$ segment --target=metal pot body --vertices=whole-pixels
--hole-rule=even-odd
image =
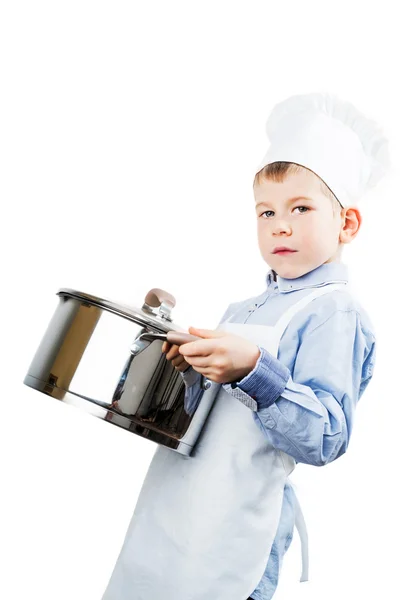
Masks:
[[[141,309],[132,309],[80,292],[65,289],[59,291],[59,303],[29,368],[23,383],[33,388],[64,402],[81,408],[93,415],[157,443],[164,445],[184,455],[189,456],[205,422],[219,386],[213,383],[208,389],[199,389],[195,407],[191,406],[189,411],[186,401],[187,389],[180,374],[161,351],[163,341],[159,339],[140,343],[142,334],[157,334],[181,330],[172,324],[170,316],[171,303],[149,292],[146,298],[152,300],[153,307],[145,302]],[[172,296],[167,295],[173,306],[175,302]]]

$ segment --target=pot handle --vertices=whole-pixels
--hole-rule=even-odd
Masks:
[[[143,310],[149,310],[149,308],[154,308],[159,307],[159,313],[161,317],[171,320],[170,315],[171,311],[174,307],[176,303],[176,300],[174,296],[166,291],[160,288],[153,288],[147,292],[144,303],[142,307]]]
[[[172,344],[179,345],[203,339],[199,337],[188,333],[176,331],[172,331],[168,331],[166,337],[168,342]]]

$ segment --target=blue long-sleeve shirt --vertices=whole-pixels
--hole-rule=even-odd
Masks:
[[[260,356],[253,370],[240,381],[223,384],[224,389],[238,400],[244,402],[252,412],[256,424],[274,446],[292,456],[298,462],[320,466],[333,461],[345,452],[348,446],[353,425],[355,408],[373,374],[376,350],[376,340],[373,326],[366,312],[351,292],[335,291],[316,298],[294,316],[282,336],[276,358],[260,346]],[[258,296],[229,305],[219,324],[233,315],[231,323],[274,325],[287,308],[309,293],[311,288],[333,283],[348,281],[348,268],[343,262],[326,263],[303,276],[293,279],[284,279],[270,270],[266,277],[267,288]],[[284,495],[280,523],[264,575],[252,596],[255,600],[270,600],[276,588],[281,561],[293,535],[294,512],[291,486],[286,485]],[[182,374],[188,393],[200,395],[200,374],[191,367]]]

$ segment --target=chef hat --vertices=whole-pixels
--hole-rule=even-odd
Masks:
[[[266,123],[266,130],[270,142],[270,146],[256,172],[272,162],[280,161],[296,163],[309,169],[319,176],[335,195],[343,207],[357,204],[360,196],[376,185],[389,169],[388,141],[377,123],[367,118],[350,103],[342,101],[331,93],[312,93],[301,95],[294,95],[275,105]]]

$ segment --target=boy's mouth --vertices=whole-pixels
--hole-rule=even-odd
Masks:
[[[298,251],[289,248],[287,247],[276,247],[273,251],[272,253],[275,254],[283,254],[281,255],[292,253]]]

